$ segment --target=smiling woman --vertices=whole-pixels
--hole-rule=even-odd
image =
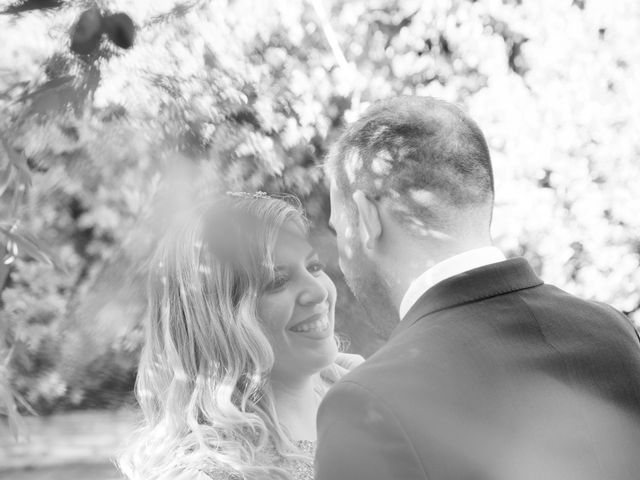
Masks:
[[[324,271],[324,266],[306,239],[290,228],[285,227],[281,231],[275,246],[274,257],[276,266],[274,280],[258,301],[258,314],[268,330],[275,357],[272,379],[279,377],[291,377],[313,373],[326,366],[328,358],[332,362],[337,352],[337,346],[333,337],[336,290],[334,284]]]
[[[201,205],[175,225],[161,242],[153,259],[149,285],[150,304],[146,339],[135,390],[146,419],[119,463],[124,473],[133,479],[196,478],[312,478],[311,456],[315,437],[315,417],[324,386],[319,372],[333,363],[339,350],[333,333],[336,289],[307,240],[307,222],[298,202],[272,198],[266,195],[232,194]]]
[[[274,354],[274,364],[271,370],[270,379],[276,400],[276,408],[283,423],[287,426],[294,438],[315,440],[315,412],[319,399],[314,390],[305,385],[313,381],[313,375],[334,361],[337,353],[337,345],[334,335],[334,318],[336,294],[336,287],[326,273],[316,253],[294,225],[290,224],[281,228],[273,253],[275,277],[258,300],[258,316],[264,323]],[[302,396],[293,393],[298,391]]]

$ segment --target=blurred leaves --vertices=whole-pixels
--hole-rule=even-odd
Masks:
[[[35,12],[0,19],[0,110],[0,179],[2,236],[19,250],[1,298],[0,320],[14,349],[8,372],[15,389],[40,411],[118,403],[133,384],[144,309],[144,261],[159,234],[180,211],[205,192],[220,190],[287,192],[301,196],[340,290],[338,328],[349,333],[353,350],[369,354],[379,345],[341,279],[331,240],[322,233],[329,209],[322,168],[325,154],[339,130],[375,100],[397,94],[433,95],[463,105],[486,133],[493,155],[497,190],[494,237],[507,254],[527,256],[545,280],[584,297],[600,300],[637,315],[640,304],[640,220],[638,212],[640,102],[638,95],[640,4],[632,0],[575,2],[533,1],[476,2],[447,0],[437,2],[338,0],[319,2],[257,1],[115,2],[100,2],[101,28],[112,40],[95,46],[88,57],[69,53],[69,31],[92,2],[70,3],[46,16]],[[130,21],[111,13],[125,8]],[[50,267],[49,262],[66,267],[67,274]],[[19,219],[19,237],[10,228]],[[108,389],[119,393],[105,400]]]

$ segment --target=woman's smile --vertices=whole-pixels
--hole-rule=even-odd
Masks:
[[[316,339],[323,339],[330,335],[332,335],[331,322],[328,315],[328,308],[323,311],[312,315],[306,319],[299,322],[287,329],[291,332],[305,334],[305,336]]]

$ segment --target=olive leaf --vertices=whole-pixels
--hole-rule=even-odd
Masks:
[[[11,182],[13,175],[13,168],[11,162],[5,160],[5,155],[1,154],[5,152],[0,152],[0,196],[2,196]],[[0,148],[2,148],[1,144]]]
[[[60,0],[24,0],[24,1],[11,5],[4,9],[0,14],[17,14],[28,11],[37,10],[44,10],[57,8],[63,5],[65,3]]]
[[[52,266],[66,273],[66,269],[55,253],[34,236],[30,233],[20,229],[19,225],[15,224],[9,228],[5,225],[0,225],[0,233],[4,235],[7,239],[7,253],[12,256],[16,256],[23,254],[36,260]]]

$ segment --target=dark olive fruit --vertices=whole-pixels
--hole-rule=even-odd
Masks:
[[[119,47],[124,49],[128,49],[132,47],[135,39],[135,27],[131,18],[126,13],[117,13],[106,16],[103,20],[104,30],[112,42]]]
[[[82,55],[87,55],[96,50],[99,45],[101,37],[103,32],[102,27],[102,17],[98,9],[94,7],[83,12],[80,16],[74,27],[71,42],[71,50],[76,53]]]

